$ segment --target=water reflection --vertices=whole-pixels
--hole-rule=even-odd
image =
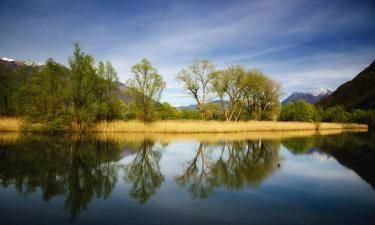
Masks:
[[[308,136],[298,135],[285,138],[277,134],[270,134],[267,139],[256,137],[244,138],[242,134],[232,139],[228,137],[220,136],[215,137],[201,136],[199,141],[189,141],[188,147],[180,151],[187,151],[192,154],[169,155],[169,157],[184,162],[180,170],[172,171],[173,176],[167,177],[162,169],[162,157],[175,149],[167,144],[179,142],[170,137],[135,136],[118,138],[100,137],[48,137],[27,135],[14,138],[5,135],[6,141],[0,140],[0,185],[3,189],[14,188],[19,195],[26,197],[33,193],[40,191],[43,199],[48,202],[58,195],[64,199],[65,209],[69,212],[70,218],[73,222],[83,210],[87,209],[94,198],[107,199],[113,192],[116,186],[123,188],[129,188],[126,194],[141,204],[145,204],[155,196],[168,178],[180,189],[188,193],[192,199],[206,199],[212,196],[219,188],[236,192],[250,188],[260,188],[261,184],[282,169],[285,161],[281,153],[281,144],[295,156],[323,154],[326,158],[332,157],[341,164],[354,171],[375,189],[375,137],[372,133],[354,134],[349,133],[324,136]],[[124,182],[126,186],[117,185]]]
[[[164,180],[164,177],[161,172],[159,162],[161,158],[161,151],[154,150],[154,143],[151,141],[146,139],[135,148],[136,151],[135,156],[131,163],[124,165],[125,176],[124,177],[125,182],[132,184],[132,188],[129,191],[129,195],[137,200],[141,203],[147,202],[151,196],[155,194],[157,189],[160,187]]]
[[[357,173],[360,177],[371,185],[374,190],[375,188],[375,133],[344,133],[336,135],[322,136],[298,137],[285,139],[281,142],[289,151],[295,154],[309,154],[307,155],[319,154],[321,159],[326,159],[332,157],[341,164]]]
[[[26,196],[40,189],[44,200],[47,201],[56,196],[64,196],[65,200],[65,206],[70,213],[71,220],[75,219],[83,209],[86,209],[88,204],[94,197],[99,198],[107,198],[112,191],[117,181],[117,165],[111,162],[116,161],[119,150],[118,145],[108,142],[104,143],[91,138],[79,138],[72,141],[70,138],[58,137],[24,136],[11,145],[0,145],[0,174],[1,186],[5,188],[12,184],[20,195]]]
[[[248,140],[249,141],[231,141],[219,143],[215,147],[220,148],[220,153],[218,157],[213,156],[215,152],[208,150],[209,145],[200,142],[194,158],[187,163],[187,166],[182,175],[175,177],[176,183],[190,193],[193,198],[206,198],[213,193],[215,188],[225,187],[230,190],[240,190],[246,187],[251,186],[255,187],[261,184],[266,178],[280,167],[280,158],[279,153],[280,143],[276,141]]]

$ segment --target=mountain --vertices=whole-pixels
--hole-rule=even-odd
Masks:
[[[197,104],[193,104],[185,106],[180,106],[176,108],[180,110],[184,109],[188,109],[193,110],[191,109],[195,109],[199,108],[197,106]],[[226,106],[228,103],[228,101],[222,100],[213,100],[213,101],[208,102],[207,104],[213,103],[216,104],[222,104],[222,101],[223,101]]]
[[[290,102],[293,102],[297,100],[302,99],[309,103],[313,104],[322,98],[331,94],[332,92],[332,90],[328,88],[319,88],[308,92],[295,92],[292,94],[287,98],[281,102],[283,106]]]
[[[325,97],[316,103],[316,104],[325,108],[330,107],[336,105],[340,105],[344,107],[349,110],[358,108],[365,109],[371,109],[375,108],[375,59],[371,64],[350,81],[343,84],[335,91],[330,95]]]

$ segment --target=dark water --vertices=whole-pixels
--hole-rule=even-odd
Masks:
[[[370,133],[351,133],[337,135],[275,139],[263,139],[232,141],[180,141],[160,142],[149,139],[129,140],[125,139],[108,141],[92,137],[65,137],[21,136],[16,139],[6,138],[0,142],[0,224],[202,224],[375,224],[375,135]]]

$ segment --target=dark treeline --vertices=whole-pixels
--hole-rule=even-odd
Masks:
[[[371,127],[375,127],[375,110],[369,110],[357,109],[350,111],[345,110],[345,108],[341,106],[335,106],[324,109],[320,107],[316,107],[313,105],[308,103],[301,99],[294,102],[290,102],[282,108],[279,119],[283,121],[298,121],[331,122],[353,122],[367,124]]]
[[[119,86],[117,74],[110,62],[100,62],[95,66],[93,57],[82,52],[77,42],[74,46],[74,53],[69,59],[69,68],[57,63],[52,59],[48,59],[43,66],[29,65],[21,65],[18,69],[14,69],[7,67],[2,67],[0,73],[2,80],[1,84],[6,87],[1,91],[1,109],[0,114],[3,116],[20,116],[25,118],[25,127],[31,124],[39,124],[50,130],[65,130],[69,129],[84,130],[91,124],[97,121],[104,120],[112,120],[120,117],[123,106],[117,96],[118,86]]]
[[[133,77],[126,82],[126,88],[120,88],[120,83],[116,72],[109,61],[96,63],[93,57],[83,52],[79,45],[75,42],[73,55],[69,59],[69,67],[60,64],[49,58],[43,66],[37,65],[22,64],[16,68],[0,65],[0,116],[15,116],[24,118],[23,128],[55,131],[66,130],[84,131],[99,121],[126,120],[136,119],[147,122],[170,119],[194,119],[234,121],[243,120],[270,120],[297,121],[359,122],[374,125],[375,117],[374,111],[355,110],[347,113],[342,107],[335,107],[324,110],[306,103],[301,100],[287,105],[281,109],[280,100],[282,94],[280,85],[257,69],[247,69],[240,65],[232,65],[225,69],[219,71],[209,60],[196,60],[189,66],[178,73],[175,78],[183,84],[185,93],[196,101],[196,109],[177,109],[166,102],[160,103],[161,94],[167,85],[163,78],[147,59],[133,66],[131,70]],[[130,100],[127,105],[120,97],[129,96]]]

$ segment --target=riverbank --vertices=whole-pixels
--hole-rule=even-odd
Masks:
[[[146,124],[136,121],[126,121],[104,122],[97,124],[93,131],[96,132],[105,132],[116,133],[120,132],[137,133],[231,133],[257,131],[292,131],[315,130],[329,130],[336,129],[334,130],[357,129],[368,129],[367,125],[350,123],[323,123],[301,122],[291,122],[269,121],[241,121],[237,122],[215,121],[199,121],[195,120],[193,121],[171,120],[169,121],[158,121],[150,124]]]
[[[215,121],[183,120],[170,120],[166,121],[158,121],[146,124],[139,121],[123,121],[103,122],[96,124],[92,129],[91,127],[90,132],[103,133],[166,133],[232,133],[256,131],[293,131],[316,130],[339,130],[356,129],[367,130],[368,126],[363,124],[347,123],[328,123],[324,122],[320,123],[306,122],[292,122],[270,121],[243,121],[237,122]],[[22,121],[16,118],[0,118],[0,131],[9,132],[14,132],[21,131]]]

